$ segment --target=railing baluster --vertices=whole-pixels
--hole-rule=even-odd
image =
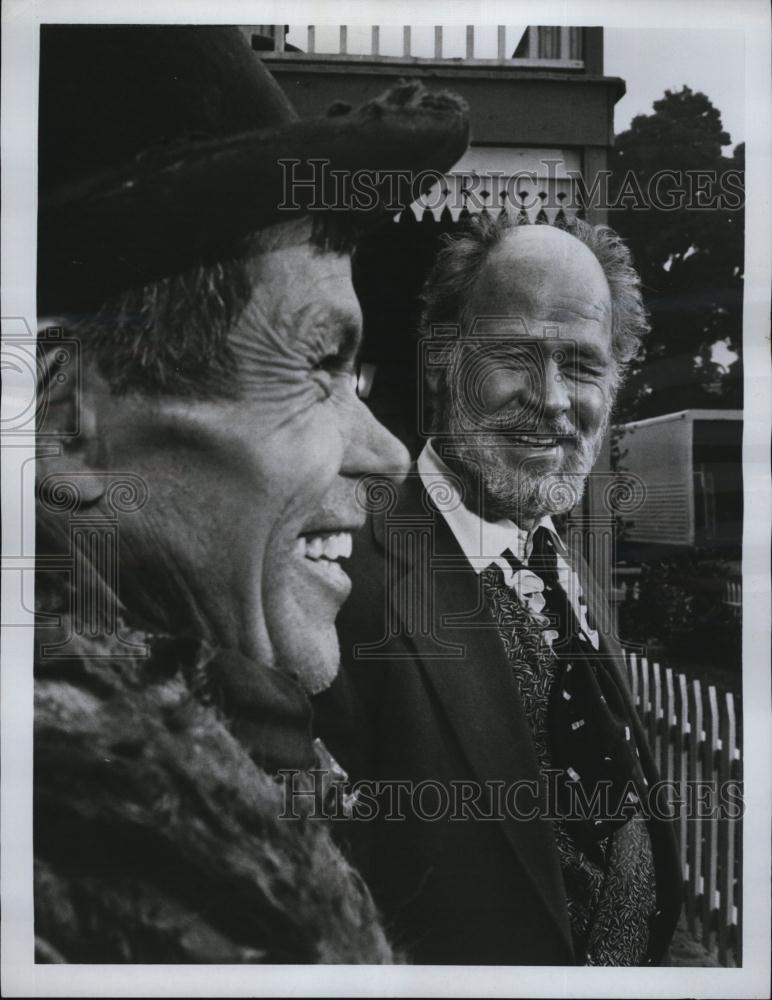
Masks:
[[[539,56],[539,50],[538,27],[530,27],[527,29],[528,37],[528,59],[537,59]]]
[[[315,25],[308,25],[307,46],[307,52],[313,54],[315,51]]]
[[[571,29],[568,27],[561,27],[560,32],[560,50],[558,56],[561,60],[568,60],[570,57],[570,35]]]
[[[378,57],[380,50],[379,26],[372,26],[371,37],[371,54]]]
[[[347,54],[347,25],[341,25],[339,31],[339,53],[343,55]]]
[[[498,59],[502,61],[506,59],[506,26],[500,25],[497,28],[497,41]]]
[[[474,25],[466,25],[466,59],[474,59],[475,41],[475,30]]]
[[[285,52],[285,32],[284,25],[274,25],[274,50],[277,52]]]
[[[406,58],[411,56],[411,26],[406,24],[403,28],[403,54]]]
[[[443,30],[442,26],[435,26],[434,31],[434,58],[439,59],[443,58]]]
[[[568,57],[573,60],[581,60],[583,55],[582,50],[582,28],[570,28],[570,45]]]

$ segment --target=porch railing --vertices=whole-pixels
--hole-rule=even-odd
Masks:
[[[273,47],[260,52],[263,59],[315,56],[319,60],[349,60],[458,62],[558,69],[582,70],[584,66],[582,47],[582,29],[578,27],[544,26],[518,27],[501,25],[405,26],[319,25],[294,26],[274,25],[254,25],[243,29],[273,42]]]

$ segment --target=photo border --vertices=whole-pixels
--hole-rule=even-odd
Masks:
[[[2,919],[2,989],[5,996],[265,996],[277,994],[319,996],[532,996],[769,997],[770,955],[770,709],[769,554],[770,546],[769,429],[772,424],[769,336],[771,252],[770,233],[770,16],[764,0],[736,0],[731,5],[705,0],[662,0],[527,2],[517,6],[517,17],[535,23],[670,28],[741,28],[745,35],[746,206],[744,328],[744,385],[743,694],[745,755],[744,884],[744,964],[742,968],[585,969],[580,967],[272,966],[136,966],[35,965],[33,961],[32,898],[32,628],[3,625],[1,640],[2,784],[0,795]],[[413,1],[355,3],[351,0],[263,3],[249,0],[128,2],[121,0],[7,0],[3,7],[2,58],[2,322],[4,339],[35,328],[36,134],[39,23],[43,22],[244,23],[281,20],[286,23],[418,23]],[[20,490],[19,468],[34,452],[34,435],[3,441],[2,463],[3,569],[34,549],[34,506],[31,489]],[[511,3],[430,0],[419,8],[424,23],[499,23],[513,15]],[[2,621],[16,620],[15,592],[3,574]],[[10,413],[24,388],[6,381],[2,414]]]

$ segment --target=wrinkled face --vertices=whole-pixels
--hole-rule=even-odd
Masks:
[[[238,649],[264,666],[276,666],[297,676],[310,693],[329,685],[340,663],[334,621],[351,588],[342,564],[365,517],[355,495],[359,476],[371,472],[405,475],[408,453],[373,417],[356,395],[354,370],[362,317],[351,281],[350,258],[311,247],[308,226],[290,222],[279,246],[253,260],[254,296],[231,335],[238,398],[212,401],[108,399],[102,435],[112,449],[111,466],[143,470],[150,491],[142,522],[143,543],[155,552],[159,573],[164,566],[214,642]]]
[[[471,482],[480,477],[487,514],[506,516],[523,523],[547,513],[564,513],[581,498],[587,476],[597,457],[608,422],[615,381],[615,366],[611,346],[611,304],[608,283],[594,254],[570,234],[544,225],[514,229],[491,253],[476,282],[467,313],[467,335],[457,348],[448,379],[449,397],[444,404],[443,425],[453,440],[459,468]]]

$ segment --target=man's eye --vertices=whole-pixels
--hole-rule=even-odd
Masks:
[[[313,366],[315,372],[338,378],[343,376],[351,385],[352,390],[356,392],[357,373],[353,357],[343,353],[337,352],[326,355]],[[332,391],[332,383],[328,383],[327,388],[328,393]]]
[[[570,378],[575,378],[587,380],[596,380],[604,377],[604,371],[599,365],[586,361],[579,360],[575,357],[563,351],[553,353],[553,358],[559,366],[562,376]]]
[[[322,358],[315,366],[315,369],[332,373],[336,373],[345,370],[345,358],[339,353],[330,353]]]
[[[595,379],[602,378],[604,373],[599,368],[588,365],[580,364],[576,366],[576,371],[579,377],[584,378]]]

